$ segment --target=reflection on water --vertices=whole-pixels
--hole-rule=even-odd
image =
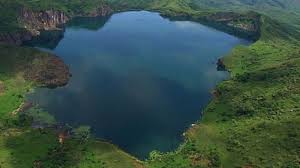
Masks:
[[[239,44],[248,44],[248,42],[196,23],[185,21],[170,21],[161,17],[156,13],[142,11],[140,12],[126,12],[113,15],[108,21],[95,19],[75,20],[66,27],[64,37],[52,51],[63,58],[70,67],[73,76],[69,84],[65,87],[53,90],[45,89],[39,89],[28,98],[46,109],[56,117],[58,121],[68,123],[72,125],[91,125],[97,137],[109,140],[136,156],[143,158],[152,150],[168,151],[174,149],[180,142],[183,131],[192,123],[200,118],[201,111],[210,100],[210,92],[216,84],[229,76],[226,72],[217,72],[215,64],[218,58],[226,54],[235,46]]]

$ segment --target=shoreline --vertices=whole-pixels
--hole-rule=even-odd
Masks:
[[[258,128],[261,126],[260,120],[268,121],[269,115],[255,114],[257,110],[250,107],[243,107],[241,110],[239,109],[245,102],[256,105],[256,101],[265,102],[268,96],[256,91],[261,89],[259,83],[262,82],[267,85],[268,88],[263,87],[266,92],[271,93],[272,87],[268,85],[268,77],[263,76],[265,73],[270,72],[281,73],[272,69],[253,65],[244,62],[254,59],[252,56],[262,56],[267,59],[270,58],[275,59],[259,51],[269,47],[283,49],[278,53],[282,54],[290,48],[297,44],[297,38],[295,43],[288,43],[288,47],[283,46],[282,42],[274,41],[278,39],[284,41],[291,37],[286,38],[282,32],[285,29],[272,20],[264,16],[260,19],[259,36],[255,42],[248,47],[242,48],[234,48],[230,54],[221,58],[228,69],[231,73],[229,81],[219,83],[216,87],[216,90],[219,91],[220,97],[212,99],[205,109],[203,116],[194,126],[185,131],[187,137],[175,151],[159,155],[149,159],[145,164],[163,164],[162,162],[168,163],[168,157],[172,156],[181,158],[181,155],[186,156],[186,155],[195,157],[193,151],[184,151],[190,148],[193,150],[203,149],[197,152],[204,155],[199,158],[195,158],[200,160],[204,158],[210,160],[215,158],[210,158],[211,153],[206,154],[210,149],[205,148],[212,146],[218,149],[212,153],[217,156],[224,166],[234,166],[230,162],[236,159],[235,163],[242,165],[256,165],[261,162],[252,157],[257,155],[258,151],[260,156],[263,156],[260,148],[253,152],[250,149],[251,141],[241,145],[242,139],[243,132],[251,134],[247,134],[249,140],[255,136],[261,135]],[[239,95],[247,97],[247,93],[258,100],[251,100],[240,98]],[[237,101],[236,105],[226,102],[228,98]],[[274,60],[286,61],[284,57],[280,55]],[[236,158],[233,153],[241,154],[244,158]],[[255,121],[253,125],[248,126],[246,121]],[[256,107],[260,110],[264,112],[264,105]],[[247,90],[252,90],[257,94],[248,93]],[[258,132],[251,132],[252,128],[258,129]],[[259,71],[259,68],[265,68],[266,72]],[[270,32],[268,25],[275,33],[275,35]],[[247,154],[242,152],[244,148],[247,149]],[[284,64],[278,68],[286,68]],[[256,115],[261,119],[255,120]],[[275,145],[278,141],[272,141]],[[234,127],[240,128],[235,131]],[[293,68],[289,65],[286,69],[290,68]],[[262,98],[255,96],[259,94]],[[243,61],[244,64],[237,64]],[[247,87],[252,84],[254,87]],[[292,119],[287,121],[295,122]],[[226,133],[233,133],[230,136]],[[261,63],[261,59],[256,62]],[[266,139],[269,137],[264,137],[261,139]],[[292,50],[296,53],[297,49]],[[266,60],[267,64],[271,61]],[[286,86],[285,83],[279,83]],[[260,147],[261,143],[256,146]],[[253,114],[254,118],[250,118]],[[241,128],[242,132],[238,132]],[[266,132],[262,131],[262,135]],[[259,81],[257,84],[255,80]],[[290,99],[283,99],[288,101]],[[294,114],[287,114],[292,116]],[[277,78],[275,77],[275,83]],[[192,147],[188,145],[194,145]],[[275,46],[270,46],[271,44]]]
[[[108,15],[101,16],[95,15],[97,16],[75,16],[67,19],[63,24],[59,24],[55,26],[54,27],[53,29],[45,30],[38,30],[41,31],[46,31],[44,32],[53,31],[63,31],[65,25],[72,21],[74,19],[82,17],[85,18],[97,18],[97,17],[101,18],[106,17],[110,18],[112,15],[125,12],[132,11],[143,11],[154,12],[158,13],[161,17],[176,21],[191,21],[197,23],[202,24],[208,27],[216,29],[234,36],[238,38],[243,38],[243,37],[247,40],[252,40],[252,38],[246,37],[240,34],[231,34],[230,32],[226,31],[223,29],[218,29],[218,24],[216,25],[208,25],[203,22],[203,20],[195,19],[191,19],[193,15],[189,16],[182,16],[184,17],[178,16],[172,16],[164,14],[159,10],[136,9],[132,9],[130,10],[126,10],[113,12],[108,14]],[[182,135],[187,135],[190,129],[198,125],[196,124],[202,121],[200,120],[199,119],[194,123],[193,123],[182,132]],[[181,141],[178,145],[177,147],[170,151],[168,152],[175,152],[185,141],[187,137],[183,136]],[[108,143],[117,147],[115,144],[113,144],[107,140],[103,139],[99,140],[99,138],[95,138],[95,140]],[[64,85],[58,85],[54,87],[49,87],[50,89],[54,89],[57,87],[61,87]],[[210,104],[206,104],[208,105],[202,110],[202,115],[204,115],[205,108]],[[19,108],[22,108],[25,102],[23,102]],[[36,37],[39,38],[40,34],[39,32]],[[225,56],[223,56],[218,60],[222,60]],[[128,154],[128,155],[134,157],[132,158],[136,158],[129,153]],[[215,99],[212,97],[213,98],[209,101],[211,102]],[[146,158],[142,161],[145,161],[149,158]],[[218,66],[218,62],[214,63]],[[222,83],[221,81],[218,85]],[[46,52],[44,51],[39,51],[42,52]],[[37,87],[41,87],[39,86],[34,86]],[[55,126],[56,124],[52,125]],[[210,94],[213,95],[213,93]],[[126,150],[125,153],[127,153]],[[61,28],[58,27],[63,27]],[[230,76],[229,79],[231,78]],[[64,84],[65,85],[68,83]]]
[[[173,147],[175,148],[167,152],[172,152],[176,151],[179,146],[184,142],[185,137],[182,137],[180,141],[180,144],[179,142],[177,146],[176,144],[176,147]],[[181,133],[184,134],[191,128],[189,127],[195,124],[191,123],[190,126],[189,126],[182,131]],[[65,23],[68,24],[70,22],[72,22],[72,19],[70,19],[69,22]],[[217,70],[217,67],[218,63],[216,62],[215,61],[216,68]],[[149,158],[143,158],[145,159],[139,158],[142,160],[146,160]],[[203,23],[195,22],[196,23],[202,24]],[[159,14],[161,13],[157,12],[155,12]],[[106,141],[108,140],[102,139],[105,141]],[[201,116],[197,117],[200,118],[201,118]],[[139,11],[143,11],[145,10],[141,10]],[[148,11],[146,12],[150,12],[152,11]],[[212,101],[213,97],[212,99],[209,101]],[[199,122],[198,120],[200,119],[198,119],[197,122]],[[123,13],[123,12],[124,11],[120,12]],[[73,18],[76,19],[76,18],[77,17]],[[204,109],[201,110],[204,111]],[[93,17],[92,17],[91,18],[95,18]],[[213,94],[212,92],[211,95]],[[135,9],[134,11],[136,11]],[[87,17],[89,18],[91,17]],[[193,20],[192,22],[194,22]],[[229,76],[230,78],[230,75]]]

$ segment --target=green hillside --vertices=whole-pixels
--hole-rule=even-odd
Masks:
[[[192,5],[199,9],[208,8],[216,9],[224,11],[238,11],[242,12],[246,10],[251,10],[266,14],[282,22],[296,24],[294,25],[300,26],[300,2],[297,0],[221,0],[223,1],[215,0],[191,0]]]
[[[299,150],[300,142],[299,138],[300,132],[299,104],[300,100],[299,79],[300,75],[299,66],[300,61],[299,34],[290,34],[281,27],[275,23],[270,22],[269,18],[262,18],[262,35],[261,39],[249,47],[238,47],[233,50],[232,53],[224,58],[225,64],[232,74],[232,79],[224,82],[219,85],[215,92],[215,98],[209,105],[205,111],[202,120],[195,126],[188,130],[186,134],[187,140],[177,151],[162,155],[155,152],[153,158],[149,162],[150,167],[242,167],[299,167]]]
[[[248,11],[253,10],[260,13],[259,22],[259,39],[249,47],[239,46],[223,59],[225,66],[231,73],[231,79],[223,82],[215,89],[213,101],[209,104],[204,112],[202,119],[185,133],[185,140],[177,150],[167,153],[153,151],[146,161],[139,161],[110,144],[90,138],[77,137],[69,139],[62,145],[57,142],[57,133],[52,129],[46,129],[42,131],[28,127],[28,123],[32,122],[37,116],[31,114],[24,116],[13,113],[23,102],[24,94],[36,86],[35,82],[24,79],[24,71],[19,65],[28,64],[34,58],[48,57],[48,54],[26,47],[0,45],[0,167],[4,168],[43,167],[115,167],[119,168],[134,167],[167,168],[232,167],[300,167],[300,43],[300,20],[300,1],[296,0],[106,0],[56,0],[52,1],[40,0],[0,0],[0,29],[1,33],[23,30],[23,26],[18,21],[18,9],[24,6],[36,11],[50,9],[65,11],[69,16],[84,15],[104,5],[108,5],[115,11],[123,11],[137,9],[154,10],[160,12],[164,15],[173,18],[189,19],[203,23],[203,18],[217,12],[226,12],[231,11],[244,14],[237,24],[245,24],[252,20]],[[213,26],[222,26],[222,24],[214,24]]]

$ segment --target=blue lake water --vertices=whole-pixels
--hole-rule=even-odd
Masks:
[[[54,115],[57,121],[67,123],[73,126],[88,125],[92,127],[94,136],[111,141],[126,151],[140,158],[145,158],[151,150],[169,151],[175,149],[182,140],[182,134],[191,124],[200,119],[202,111],[211,99],[211,92],[215,85],[228,77],[228,72],[220,72],[216,70],[217,59],[226,55],[237,45],[243,44],[247,45],[249,42],[197,23],[186,21],[171,21],[162,17],[157,13],[140,11],[138,12],[127,12],[115,14],[109,18],[78,18],[69,23],[65,29],[64,36],[50,51],[61,57],[69,67],[73,75],[68,85],[64,87],[55,89],[38,89],[30,95],[29,99]]]

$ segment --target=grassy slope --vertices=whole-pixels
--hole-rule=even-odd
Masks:
[[[4,119],[8,119],[11,117],[11,113],[20,106],[24,99],[24,94],[29,91],[32,87],[31,82],[25,81],[23,77],[23,72],[20,70],[22,66],[28,64],[26,63],[30,61],[36,57],[42,56],[46,56],[48,54],[41,52],[36,51],[38,50],[27,48],[15,47],[4,45],[0,45],[0,54],[1,58],[0,67],[0,80],[2,84],[3,89],[0,97],[0,120]]]
[[[225,62],[232,74],[232,79],[219,85],[217,89],[218,96],[209,104],[201,121],[186,133],[187,140],[176,151],[164,154],[152,151],[150,159],[144,164],[149,167],[220,167],[240,167],[244,166],[263,167],[271,166],[278,167],[299,167],[299,132],[300,122],[299,115],[300,87],[298,83],[300,75],[299,68],[300,62],[299,37],[296,31],[291,28],[287,29],[282,25],[276,24],[264,16],[261,39],[248,48],[240,46],[234,49],[230,55],[225,58]],[[0,164],[5,167],[15,167],[17,162],[24,167],[29,167],[34,160],[47,158],[48,162],[42,162],[49,167],[64,165],[84,167],[136,167],[141,166],[139,162],[109,144],[94,141],[90,141],[81,145],[77,145],[78,142],[71,140],[62,147],[58,146],[55,136],[50,132],[43,135],[36,131],[29,129],[19,128],[6,130],[3,126],[0,137]],[[149,0],[124,0],[120,1],[110,0],[110,3],[115,4],[114,8],[125,9],[145,9],[158,10],[169,15],[174,15],[181,13],[195,16],[202,15],[209,11],[215,11],[216,6],[208,5],[214,9],[206,10],[192,2],[185,0],[167,0],[163,1]],[[11,74],[10,65],[5,63],[0,66],[4,68],[5,75],[0,76],[6,87],[5,93],[0,96],[0,109],[7,113],[14,109],[21,103],[24,92],[31,88],[31,85],[25,82],[15,73]],[[66,10],[74,6],[67,6],[61,1],[26,1],[26,5],[39,9],[51,7]],[[7,16],[1,15],[1,26],[8,30],[15,26]],[[15,48],[16,52],[25,57],[29,56],[32,50]],[[0,49],[2,58],[4,54],[8,56],[15,55],[14,50]],[[36,142],[41,144],[37,149],[25,154],[23,153],[34,147]],[[82,7],[82,1],[73,1],[69,4],[76,4]],[[57,154],[53,154],[53,148],[62,151]],[[16,5],[15,1],[8,1],[10,6]],[[89,7],[84,7],[82,11],[89,11]],[[19,145],[7,145],[11,142]],[[24,1],[16,1],[18,5]],[[8,132],[12,135],[4,136]]]
[[[56,138],[53,134],[41,134],[37,131],[33,131],[24,129],[15,129],[9,128],[11,129],[1,130],[0,133],[1,136],[0,141],[0,163],[1,167],[8,168],[22,168],[29,167],[33,166],[33,162],[46,156],[47,156],[48,148],[52,148],[57,145]]]
[[[262,35],[259,41],[248,47],[241,46],[234,49],[231,54],[224,58],[227,68],[231,71],[232,79],[221,83],[216,90],[217,96],[208,106],[201,121],[195,126],[188,130],[186,134],[186,142],[177,150],[164,155],[153,151],[152,156],[148,162],[148,167],[242,167],[299,167],[300,127],[300,68],[300,53],[299,42],[300,36],[298,32],[287,26],[279,24],[270,20],[268,17],[262,17]]]
[[[122,167],[126,168],[141,167],[141,163],[134,158],[109,143],[93,140],[80,144],[75,140],[70,140],[61,147],[58,143],[57,134],[51,131],[47,131],[42,134],[38,131],[30,128],[25,128],[19,124],[19,116],[12,113],[24,102],[24,94],[33,88],[32,82],[24,80],[21,66],[24,65],[36,57],[45,57],[47,54],[34,49],[23,47],[16,47],[4,45],[0,45],[0,80],[1,86],[0,95],[0,168],[25,168],[34,166],[34,163],[38,163],[48,167],[80,167],[84,168],[89,167]],[[13,0],[15,1],[0,0],[0,32],[9,32],[21,30],[23,26],[17,24],[17,15],[16,10],[23,6],[36,10],[55,9],[65,11],[69,15],[84,14],[94,10],[104,2],[100,0],[91,0],[83,2],[79,0],[65,1],[41,1],[35,0],[29,1]]]
[[[0,98],[0,168],[23,168],[32,167],[34,162],[41,160],[40,162],[47,167],[65,167],[67,164],[70,168],[74,166],[83,168],[90,167],[122,167],[127,168],[136,167],[140,167],[141,163],[134,158],[109,143],[93,140],[92,139],[85,143],[80,144],[75,140],[68,141],[65,145],[61,146],[58,143],[57,134],[50,130],[46,130],[41,133],[37,130],[25,127],[20,122],[19,115],[12,113],[21,105],[24,100],[24,95],[33,88],[34,85],[31,82],[24,80],[23,75],[22,66],[25,65],[33,59],[40,57],[46,57],[47,53],[41,52],[35,49],[24,47],[16,47],[4,45],[0,45],[0,54],[1,58],[0,67],[0,80],[1,84],[4,89],[1,89]],[[37,116],[37,120],[45,118],[44,113],[38,112]],[[47,115],[45,119],[49,118]]]
[[[120,167],[124,168],[141,167],[141,164],[129,155],[121,151],[113,145],[103,142],[91,140],[83,143],[73,139],[67,141],[62,145],[58,143],[56,134],[50,130],[45,130],[41,132],[37,130],[33,130],[28,128],[9,128],[11,129],[0,130],[0,166],[3,168],[21,168],[38,167],[38,165],[49,168],[66,167],[86,168],[91,167],[96,168],[107,168]]]
[[[191,4],[193,5],[195,9],[199,8],[200,9],[204,9],[208,8],[212,9],[216,9],[224,11],[238,11],[242,12],[246,10],[253,10],[270,16],[277,20],[279,20],[286,23],[291,23],[295,25],[300,26],[300,1],[296,0],[220,0],[191,0]]]

